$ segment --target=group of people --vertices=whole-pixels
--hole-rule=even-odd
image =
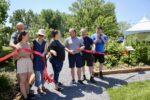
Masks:
[[[85,66],[89,67],[90,76],[90,80],[92,83],[96,83],[96,82],[93,75],[94,63],[95,62],[99,61],[99,76],[102,80],[103,78],[102,70],[103,68],[104,58],[104,54],[98,54],[95,52],[103,53],[104,51],[104,44],[108,44],[108,39],[106,35],[102,32],[102,27],[96,27],[96,32],[90,37],[89,37],[85,28],[80,29],[81,37],[77,37],[77,31],[73,28],[69,28],[69,35],[71,36],[66,39],[64,44],[60,41],[61,35],[60,31],[58,30],[52,30],[51,34],[52,38],[48,43],[44,38],[45,34],[45,30],[43,29],[39,29],[37,33],[37,39],[35,39],[31,42],[29,44],[29,33],[25,31],[25,27],[23,23],[19,22],[16,26],[17,31],[12,34],[10,42],[10,46],[15,50],[16,49],[25,48],[34,50],[39,52],[48,59],[52,66],[54,74],[55,89],[58,91],[62,90],[61,86],[62,84],[59,80],[59,75],[63,67],[63,63],[65,59],[65,51],[69,52],[68,53],[68,56],[69,66],[72,78],[71,82],[72,84],[76,83],[75,72],[75,66],[77,69],[78,83],[84,85],[84,80],[88,80],[86,79],[85,70]],[[32,72],[34,72],[35,76],[35,85],[37,88],[37,92],[38,94],[42,94],[47,91],[47,90],[44,85],[44,81],[43,77],[44,71],[44,64],[43,59],[41,56],[33,54],[29,52],[26,52],[22,50],[18,54],[14,55],[14,59],[16,59],[17,80],[20,85],[20,90],[25,100],[31,99],[31,95],[29,91],[30,87],[29,82]]]

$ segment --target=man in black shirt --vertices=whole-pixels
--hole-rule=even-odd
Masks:
[[[97,82],[94,80],[93,73],[93,65],[94,59],[93,54],[85,52],[84,50],[82,53],[83,62],[83,66],[87,65],[89,67],[90,77],[90,81],[93,83]],[[82,28],[80,32],[81,32],[82,37],[85,48],[85,50],[92,50],[93,40],[89,37],[87,35],[86,29]],[[85,67],[82,68],[83,74],[83,79],[86,80],[85,71]]]

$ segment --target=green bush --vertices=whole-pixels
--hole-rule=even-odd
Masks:
[[[12,81],[8,76],[4,75],[0,75],[0,90],[1,94],[4,90],[6,91],[10,90],[11,87],[13,83]]]
[[[107,54],[111,54],[114,56],[107,56],[106,54],[105,59],[105,63],[104,63],[107,68],[110,68],[125,64],[126,66],[126,64],[134,66],[141,65],[141,66],[144,65],[150,65],[150,43],[145,41],[141,41],[131,42],[132,43],[126,45],[130,45],[134,47],[133,48],[136,50],[130,52],[130,57],[128,52],[128,54],[123,53],[125,52],[125,50],[124,46],[121,45],[123,44],[118,43],[114,40],[110,40],[112,41],[109,41],[109,45],[107,47],[106,45],[105,52]]]
[[[118,66],[120,60],[122,55],[123,55],[124,49],[124,47],[120,44],[113,40],[109,41],[109,44],[106,46],[105,51],[106,54],[105,59],[105,63],[103,64],[105,64],[107,68],[111,68],[113,65],[113,67]],[[112,54],[112,56],[107,56],[107,54]]]

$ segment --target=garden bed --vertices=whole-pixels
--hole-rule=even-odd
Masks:
[[[127,67],[123,67],[115,68],[117,67],[110,69],[104,69],[103,72],[104,75],[112,74],[125,73],[136,72],[141,71],[145,71],[150,70],[150,66],[138,66],[134,67],[136,66],[132,67],[134,66],[131,66]],[[99,71],[97,67],[94,71],[94,74],[97,75],[98,75]]]

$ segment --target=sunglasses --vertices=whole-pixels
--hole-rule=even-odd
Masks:
[[[39,35],[37,36],[44,37],[43,35]]]

